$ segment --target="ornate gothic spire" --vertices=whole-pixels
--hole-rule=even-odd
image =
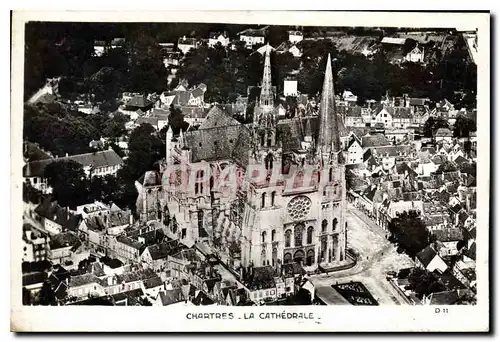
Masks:
[[[272,108],[274,107],[274,98],[272,88],[271,70],[270,55],[271,51],[271,47],[267,44],[265,52],[264,51],[265,57],[265,61],[264,65],[263,76],[261,86],[261,90],[259,102],[260,105],[263,109],[267,107]]]
[[[328,56],[324,80],[320,105],[320,111],[319,115],[320,123],[318,141],[317,147],[326,152],[336,152],[340,151],[340,141],[338,120],[336,111],[334,87],[330,53]]]

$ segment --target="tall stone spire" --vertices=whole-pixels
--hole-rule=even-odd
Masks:
[[[338,120],[336,112],[334,86],[330,54],[328,54],[327,62],[324,80],[320,105],[320,111],[319,115],[320,119],[319,135],[317,144],[318,148],[325,152],[336,152],[340,151],[340,141]]]
[[[259,104],[263,113],[267,113],[273,110],[274,106],[274,96],[272,88],[271,67],[270,58],[271,48],[269,44],[267,44],[265,52],[264,51],[265,57],[263,76],[261,86],[261,91],[259,100]]]

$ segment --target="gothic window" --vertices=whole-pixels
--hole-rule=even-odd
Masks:
[[[200,230],[205,227],[203,227],[203,222],[204,214],[203,210],[198,210],[198,229]]]
[[[261,258],[263,267],[264,266],[266,266],[266,252],[264,248],[261,253]]]
[[[284,256],[284,263],[286,264],[291,263],[292,259],[292,255],[290,253],[286,253]]]
[[[315,254],[313,249],[312,249],[307,252],[306,264],[307,266],[311,266],[314,262]]]
[[[202,194],[203,192],[203,183],[204,171],[202,170],[198,170],[196,174],[195,190],[195,194]]]
[[[321,228],[323,233],[327,231],[327,221],[325,218],[322,222]]]
[[[329,170],[329,181],[331,182],[333,179],[333,170],[331,167]]]
[[[269,137],[267,140],[267,147],[271,147],[271,143],[272,141]]]
[[[307,230],[307,244],[312,244],[312,240],[314,228],[311,226],[309,226]]]
[[[338,219],[336,218],[334,218],[332,224],[332,231],[335,231],[338,223]]]
[[[264,208],[266,204],[265,201],[266,203],[266,193],[262,193],[261,200],[261,208]]]
[[[276,236],[276,231],[274,228],[271,233],[271,241],[273,241],[274,243]]]
[[[311,199],[305,196],[297,196],[292,199],[288,204],[287,208],[289,214],[293,220],[299,220],[303,218],[309,214],[311,207],[312,204]]]
[[[265,161],[265,166],[268,171],[273,169],[273,155],[270,153],[266,156]]]
[[[264,233],[263,231],[261,235],[262,237],[262,243],[265,243],[266,241],[266,236],[267,234],[265,230]]]
[[[299,224],[295,226],[294,233],[294,237],[295,247],[297,247],[302,246],[303,238],[303,234],[304,226],[303,224]]]
[[[261,146],[264,146],[264,140],[265,138],[263,134],[261,134],[260,139]]]
[[[272,266],[275,266],[277,262],[277,252],[278,254],[277,248],[273,248],[272,253]]]
[[[273,191],[271,194],[271,206],[274,206],[275,205],[275,201],[276,191]]]
[[[291,237],[292,233],[290,229],[285,232],[285,247],[291,247]]]

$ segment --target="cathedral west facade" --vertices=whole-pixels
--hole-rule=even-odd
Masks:
[[[271,82],[270,49],[265,52],[264,69],[259,100],[255,108],[252,123],[241,124],[217,107],[213,107],[198,130],[183,132],[176,136],[168,129],[166,141],[166,158],[159,172],[149,171],[136,182],[139,194],[136,207],[142,221],[162,220],[167,236],[189,245],[202,241],[212,248],[221,260],[236,270],[244,267],[269,265],[278,269],[282,264],[298,262],[307,270],[329,270],[345,263],[346,243],[346,187],[343,155],[341,150],[340,133],[344,129],[342,119],[336,112],[331,61],[328,57],[318,116],[278,120],[276,97]]]

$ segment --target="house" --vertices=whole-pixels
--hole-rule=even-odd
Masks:
[[[252,271],[244,281],[245,286],[248,290],[248,295],[249,299],[256,303],[266,301],[274,301],[278,299],[278,291],[276,285],[276,277],[274,268],[271,266],[263,266],[261,267],[254,267]]]
[[[70,232],[65,232],[53,236],[49,244],[50,249],[48,259],[54,264],[59,264],[69,266],[79,266],[71,260],[76,252],[77,254],[82,246],[82,244],[80,240],[74,233]],[[73,263],[66,263],[70,261]],[[84,257],[80,258],[83,259]]]
[[[392,127],[397,128],[403,129],[407,129],[411,124],[412,115],[411,114],[411,109],[406,107],[395,107],[394,109],[393,107],[392,120]]]
[[[417,45],[405,56],[405,60],[408,62],[417,63],[424,63],[424,55],[425,57],[424,51],[424,47],[419,47],[418,42]]]
[[[244,41],[247,48],[251,48],[254,45],[260,44],[264,44],[265,42],[265,37],[267,32],[268,26],[263,27],[258,29],[254,29],[250,28],[242,31],[238,33],[238,35],[240,39],[240,41]]]
[[[93,274],[87,273],[82,275],[72,276],[69,281],[67,292],[68,292],[68,297],[75,297],[79,299],[85,298],[90,296],[93,297],[100,297],[105,295],[105,290],[103,285],[103,281]]]
[[[186,38],[184,35],[183,37],[178,39],[177,48],[182,51],[183,54],[186,55],[188,51],[192,49],[196,49],[197,45],[197,42],[195,38]]]
[[[446,128],[440,128],[434,133],[434,137],[436,141],[436,142],[445,141],[451,143],[453,140],[453,133],[450,129]]]
[[[158,277],[154,277],[144,280],[142,283],[142,289],[145,294],[151,298],[157,298],[158,295],[161,290],[165,288],[164,284],[161,278],[157,276]]]
[[[168,52],[164,53],[163,61],[165,68],[171,68],[173,73],[173,69],[175,69],[179,66],[181,57],[180,52],[171,51],[173,52]]]
[[[187,300],[184,296],[181,289],[179,288],[175,288],[175,289],[159,291],[158,295],[154,303],[152,304],[155,306],[166,306],[185,301],[187,302]]]
[[[437,248],[439,256],[443,257],[457,255],[459,251],[457,247],[458,242],[463,241],[464,237],[462,229],[455,227],[450,227],[448,226],[442,229],[433,230],[433,234],[438,242],[439,247]]]
[[[204,95],[208,87],[202,83],[196,87],[190,90],[182,89],[177,88],[170,92],[165,92],[160,95],[160,99],[162,106],[168,108],[172,105],[180,107],[187,106],[204,106]]]
[[[149,100],[145,94],[135,94],[120,109],[124,114],[129,115],[132,120],[135,120],[139,116],[147,112],[152,109],[154,105],[153,101]]]
[[[221,33],[217,32],[211,32],[209,35],[208,42],[208,46],[213,47],[217,44],[219,43],[224,47],[228,46],[230,41],[229,37],[228,37],[226,32]]]
[[[162,130],[163,128],[164,127],[168,125],[168,119],[170,115],[170,112],[166,110],[162,109],[156,109],[156,108],[151,111],[150,116],[151,117],[156,119],[157,127],[158,131]]]
[[[437,272],[443,273],[447,270],[448,266],[447,265],[430,244],[420,252],[416,254],[416,265],[430,272],[439,271]]]
[[[361,141],[357,137],[356,135],[352,134],[348,144],[347,147],[347,164],[354,164],[363,163],[363,149],[361,145]]]
[[[370,148],[375,148],[385,146],[390,146],[391,142],[387,140],[387,139],[384,134],[367,134],[361,138],[361,145],[365,151]]]
[[[393,127],[392,118],[393,118],[394,108],[390,107],[380,106],[373,110],[373,115],[372,126],[373,124],[374,123],[378,123],[384,125],[384,127]]]
[[[168,269],[168,256],[173,255],[186,248],[183,244],[179,244],[177,240],[170,240],[146,247],[141,255],[141,260],[147,267],[151,268],[157,272],[161,272]]]
[[[294,44],[301,42],[304,38],[303,33],[300,31],[296,30],[287,31],[289,36],[288,41]]]
[[[28,223],[23,223],[23,251],[22,262],[33,262],[42,261],[48,259],[49,255],[50,246],[49,245],[50,239],[49,235],[41,232],[37,229]]]
[[[44,172],[47,165],[57,161],[73,161],[81,164],[86,174],[89,178],[95,175],[97,176],[116,175],[117,171],[123,166],[123,159],[111,148],[104,151],[99,151],[82,154],[50,159],[28,162],[23,168],[23,175],[24,179],[35,187],[37,185],[48,192],[53,190],[48,187]]]
[[[113,254],[124,263],[129,263],[136,262],[139,258],[145,247],[144,243],[126,236],[127,235],[122,234],[115,238],[110,245],[110,250],[111,248]]]
[[[149,279],[159,277],[156,273],[150,269],[133,268],[135,269],[128,271],[121,274],[116,274],[108,276],[102,281],[106,295],[113,295],[129,291],[140,289],[142,290],[143,286],[143,282]]]
[[[291,53],[292,54],[294,58],[299,58],[302,56],[302,52],[300,48],[296,45],[287,41],[286,41],[282,43],[275,49],[277,53],[281,54],[287,52]],[[262,54],[268,49],[264,46],[260,48],[257,50]],[[274,50],[271,46],[271,51]]]
[[[46,232],[53,236],[61,233],[65,231],[71,231],[76,232],[81,221],[82,220],[81,215],[75,215],[67,208],[61,207],[56,201],[52,202],[46,198],[34,209],[34,219],[42,225]]]
[[[106,41],[100,40],[95,40],[94,43],[94,55],[98,57],[101,57],[105,52],[107,44]]]
[[[361,114],[362,110],[361,107],[357,106],[350,106],[346,108],[345,121],[345,125],[349,127],[365,127],[365,124],[363,118]]]

